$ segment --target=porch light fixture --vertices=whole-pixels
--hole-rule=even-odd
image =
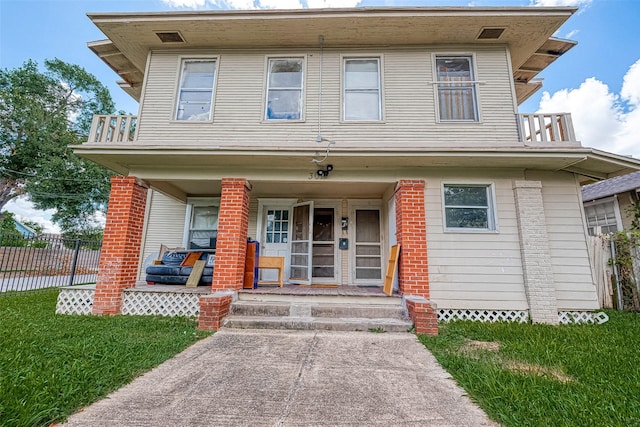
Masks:
[[[327,164],[329,165],[326,165],[325,169],[320,169],[316,171],[316,174],[320,177],[328,177],[329,173],[333,170],[333,165],[331,164]]]

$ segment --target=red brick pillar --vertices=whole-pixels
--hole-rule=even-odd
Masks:
[[[246,253],[248,229],[249,206],[251,186],[245,178],[222,178],[222,183],[219,215],[215,264],[212,283],[212,291],[227,290],[237,290],[242,288],[244,279],[244,270]]]
[[[409,316],[414,322],[417,333],[427,333],[431,335],[437,335],[437,315],[434,304],[429,301],[429,285],[426,226],[425,199],[424,192],[426,182],[422,180],[400,180],[397,185],[395,195],[396,219],[396,237],[401,249],[398,273],[398,284],[400,293],[404,296]]]
[[[147,196],[147,186],[134,176],[114,176],[111,180],[111,189],[98,273],[93,305],[93,314],[99,315],[120,313],[122,301],[122,289],[135,286],[138,268]]]
[[[401,253],[399,261],[398,283],[400,293],[420,296],[429,299],[429,287],[426,230],[426,221],[424,191],[425,183],[421,180],[400,180],[397,185],[395,195],[396,217],[396,231],[397,243],[401,245]]]

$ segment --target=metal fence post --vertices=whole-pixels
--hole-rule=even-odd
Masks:
[[[76,239],[76,243],[75,246],[73,259],[71,269],[69,282],[68,286],[72,286],[74,281],[76,269],[77,262],[80,250],[81,244],[81,243],[80,239]]]

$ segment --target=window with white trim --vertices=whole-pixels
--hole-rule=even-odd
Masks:
[[[490,184],[443,184],[443,191],[445,224],[445,229],[450,230],[478,230],[491,231],[496,230],[495,211],[493,204],[493,186]]]
[[[268,63],[267,88],[265,107],[265,120],[301,120],[303,108],[303,78],[304,58],[269,58]]]
[[[380,71],[380,58],[345,58],[343,66],[343,119],[346,121],[380,121],[382,117],[381,86]]]
[[[210,249],[215,248],[217,235],[218,221],[218,213],[219,209],[217,205],[193,205],[191,208],[191,215],[188,232],[187,249]]]
[[[437,95],[440,121],[479,121],[478,115],[476,85],[473,66],[472,56],[452,55],[443,56],[437,55],[435,58]]]
[[[618,217],[616,214],[616,204],[614,199],[609,199],[604,201],[599,201],[585,204],[584,209],[587,225],[588,234],[593,236],[603,234],[614,233],[621,229],[619,226]]]
[[[180,80],[177,97],[177,103],[175,119],[182,121],[210,121],[212,118],[212,111],[214,95],[214,85],[216,70],[216,60],[212,58],[204,58],[200,59],[183,59],[181,67]]]

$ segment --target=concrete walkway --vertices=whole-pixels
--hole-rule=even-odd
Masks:
[[[191,347],[177,356],[105,398],[69,418],[66,426],[361,426],[478,426],[495,425],[471,401],[412,334],[402,333],[247,330],[223,330]]]

